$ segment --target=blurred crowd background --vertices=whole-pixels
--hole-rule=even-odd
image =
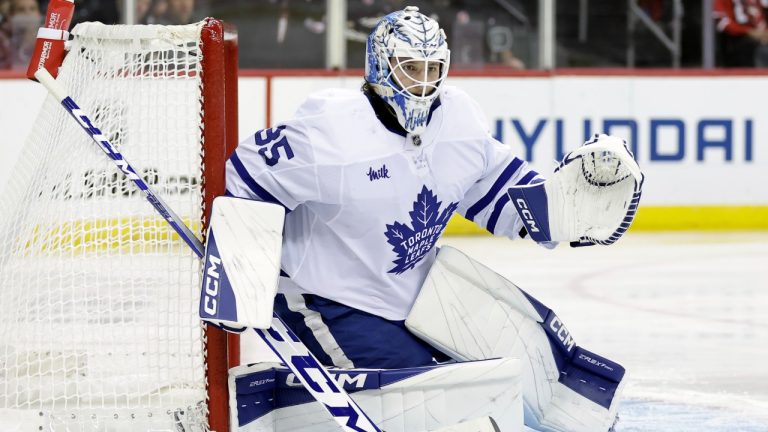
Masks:
[[[543,65],[539,58],[541,0],[347,0],[344,36],[346,43],[346,68],[363,68],[365,38],[380,16],[411,4],[440,22],[447,32],[452,53],[452,69],[535,69],[545,67],[649,67],[653,68],[768,67],[768,32],[766,23],[768,0],[554,0],[554,59],[552,65]],[[141,24],[187,24],[211,15],[235,24],[240,32],[240,68],[326,68],[327,0],[135,0],[134,22]],[[47,0],[0,0],[0,69],[25,70],[34,45],[34,40],[47,6]],[[89,21],[117,24],[125,22],[123,0],[76,0],[74,23]]]

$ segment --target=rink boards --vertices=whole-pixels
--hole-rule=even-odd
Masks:
[[[545,174],[552,171],[555,160],[581,144],[585,137],[595,132],[607,132],[624,137],[632,148],[647,178],[640,209],[633,230],[706,229],[768,229],[768,189],[759,186],[768,182],[768,161],[764,143],[768,142],[768,119],[761,115],[761,101],[768,99],[768,77],[755,74],[732,75],[694,73],[665,76],[659,72],[642,75],[610,74],[527,73],[523,75],[484,76],[457,72],[447,84],[463,87],[477,101],[487,116],[489,131],[529,161],[534,169]],[[242,71],[239,82],[240,138],[245,138],[254,131],[289,117],[309,92],[328,87],[359,88],[362,79],[354,71],[333,75],[320,71],[276,72]],[[0,124],[6,132],[0,151],[0,187],[7,179],[7,173],[29,130],[45,92],[36,84],[17,78],[0,80],[0,94],[24,104],[0,106]],[[484,232],[470,222],[456,216],[446,231],[455,234]]]

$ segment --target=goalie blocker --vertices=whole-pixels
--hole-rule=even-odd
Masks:
[[[206,244],[203,282],[199,312],[201,319],[232,332],[242,332],[246,327],[268,329],[272,320],[274,300],[278,286],[282,245],[282,234],[285,211],[282,206],[256,201],[226,197],[219,197],[214,200]]]
[[[619,239],[630,226],[639,204],[644,177],[625,142],[619,138],[597,133],[579,149],[566,155],[553,174],[544,183],[512,187],[507,191],[531,239],[542,244],[567,241],[573,246],[584,246],[597,244],[608,245]]]

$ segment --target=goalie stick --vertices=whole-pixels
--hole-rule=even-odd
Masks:
[[[380,432],[380,430],[351,398],[345,390],[335,382],[317,360],[277,315],[273,313],[272,326],[268,329],[254,329],[277,356],[291,370],[317,401],[321,403],[343,430],[353,432]],[[54,96],[92,139],[115,163],[124,175],[134,183],[144,194],[148,201],[200,258],[204,258],[204,249],[201,242],[172,210],[149,186],[74,101],[61,84],[57,82],[45,68],[41,68],[33,76]]]

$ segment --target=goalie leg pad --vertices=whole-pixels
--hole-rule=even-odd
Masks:
[[[332,369],[328,371],[381,429],[390,432],[420,432],[432,431],[481,417],[490,416],[503,432],[519,432],[523,430],[523,412],[520,388],[520,361],[515,359],[494,359],[492,360],[393,370],[367,369]],[[338,424],[329,417],[289,370],[276,363],[260,363],[253,365],[236,367],[230,370],[229,379],[230,408],[232,430],[239,432],[334,432],[339,430]]]
[[[592,432],[609,430],[616,417],[619,397],[623,387],[624,369],[618,364],[577,346],[571,334],[554,312],[501,276],[452,247],[442,247],[433,266],[405,323],[412,332],[455,359],[470,360],[501,357],[519,358],[523,360],[523,392],[526,411],[526,425],[547,431]]]

